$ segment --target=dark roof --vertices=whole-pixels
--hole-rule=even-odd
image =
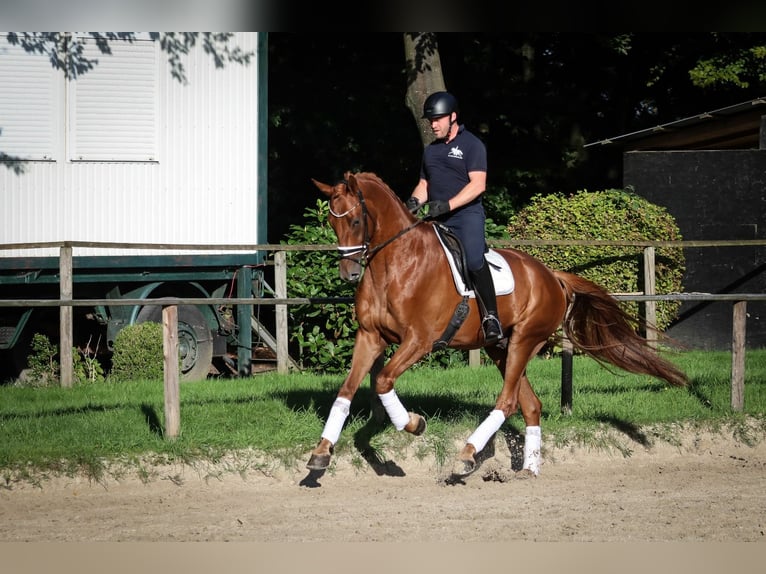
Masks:
[[[585,148],[600,146],[617,145],[629,150],[657,150],[680,149],[690,150],[711,149],[758,149],[760,144],[760,136],[761,116],[766,115],[766,98],[757,98],[749,101],[634,132],[586,144]]]

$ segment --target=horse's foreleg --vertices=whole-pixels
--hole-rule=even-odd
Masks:
[[[335,400],[331,408],[330,413],[324,427],[320,441],[313,451],[307,464],[307,468],[314,470],[324,470],[329,466],[334,444],[338,441],[341,431],[350,411],[350,399],[338,396]]]
[[[351,401],[362,381],[379,355],[382,351],[383,345],[380,339],[369,333],[364,333],[360,330],[357,334],[355,345],[355,351],[350,370],[333,403],[323,429],[319,443],[312,451],[310,458],[306,466],[312,470],[324,470],[329,466],[334,446],[337,442],[350,410]]]
[[[375,381],[375,390],[386,413],[394,426],[399,431],[403,430],[420,437],[425,431],[427,426],[425,418],[415,413],[407,411],[398,396],[394,388],[395,381],[402,373],[427,352],[415,345],[410,345],[402,343],[390,360],[380,372]]]

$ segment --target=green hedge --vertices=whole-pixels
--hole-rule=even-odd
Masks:
[[[643,241],[648,240],[681,240],[681,235],[674,219],[663,207],[653,204],[629,191],[616,189],[595,192],[581,191],[571,195],[556,194],[533,197],[530,203],[510,218],[507,229],[510,236],[517,239]],[[556,245],[537,247],[524,245],[523,250],[538,258],[551,268],[574,273],[598,283],[613,293],[643,292],[643,247]],[[681,292],[685,263],[683,248],[657,248],[655,255],[657,293]],[[675,301],[657,303],[657,326],[664,330],[676,318],[681,302]],[[639,312],[638,302],[625,302],[626,309],[635,315]]]

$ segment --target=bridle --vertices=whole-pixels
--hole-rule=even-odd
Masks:
[[[349,259],[363,267],[367,266],[372,258],[380,251],[391,243],[423,222],[423,220],[419,219],[407,227],[401,230],[388,239],[371,248],[370,245],[371,238],[368,224],[368,220],[371,216],[367,208],[360,186],[357,190],[358,202],[354,205],[342,213],[337,213],[330,207],[329,211],[332,216],[339,219],[348,215],[360,206],[362,210],[363,233],[364,239],[363,244],[350,246],[338,246],[341,259]]]

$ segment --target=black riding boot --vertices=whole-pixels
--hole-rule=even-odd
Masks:
[[[482,327],[484,334],[485,344],[490,345],[494,344],[503,337],[502,329],[497,312],[497,307],[494,284],[489,266],[486,261],[481,269],[475,272],[471,272],[477,301],[483,317],[482,322]]]

